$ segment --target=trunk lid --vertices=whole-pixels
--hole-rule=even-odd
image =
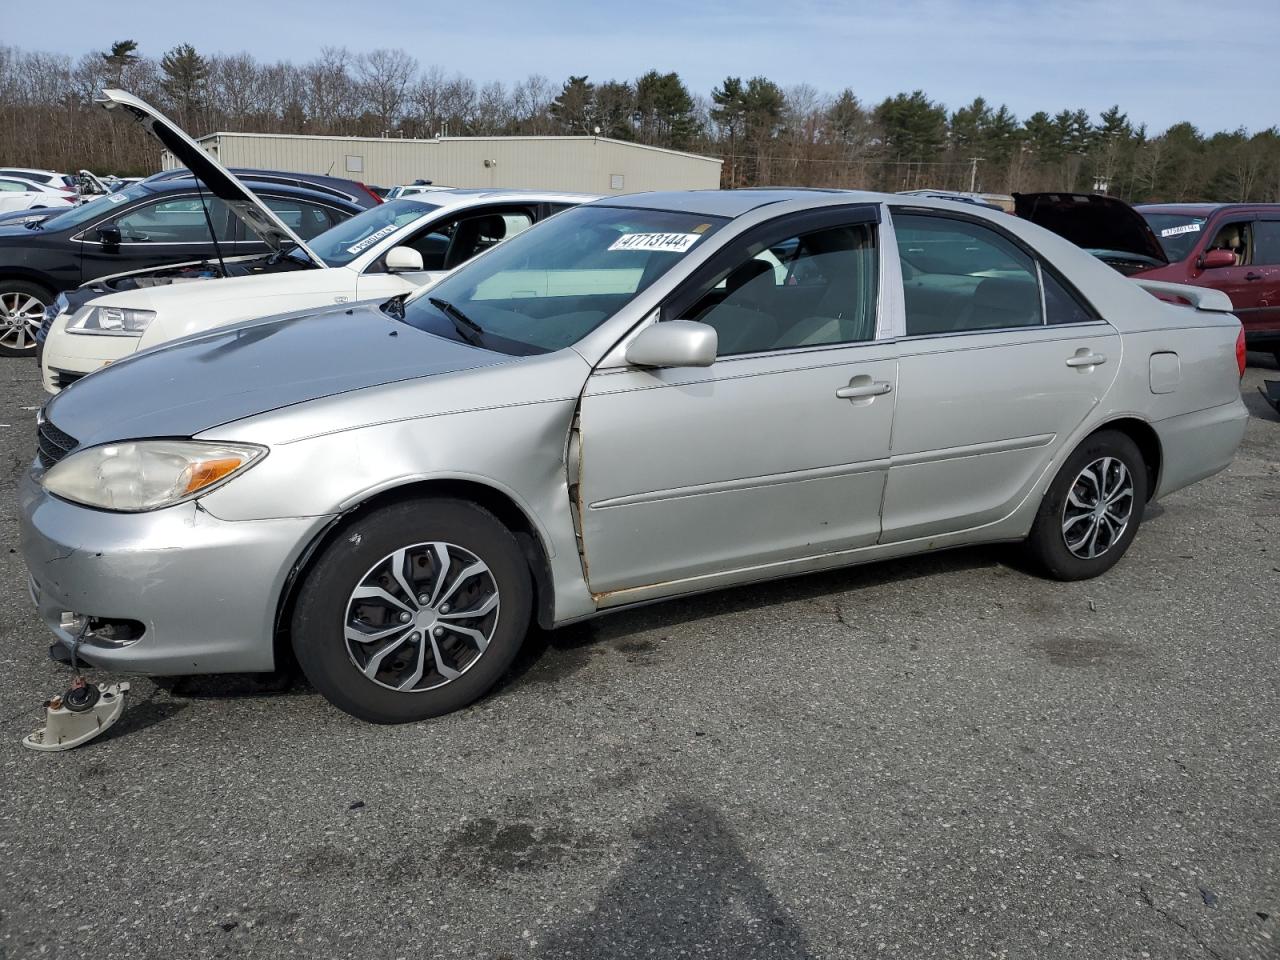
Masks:
[[[1116,198],[1101,195],[1056,192],[1046,193],[1013,194],[1017,216],[1050,230],[1120,269],[1116,261],[1128,260],[1129,268],[1120,272],[1131,273],[1168,264],[1168,259],[1158,239],[1144,218],[1130,205]]]

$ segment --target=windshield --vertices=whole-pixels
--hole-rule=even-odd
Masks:
[[[345,266],[386,237],[440,207],[414,199],[399,199],[383,203],[363,212],[320,234],[308,242],[308,246],[330,267]],[[306,255],[299,254],[302,260],[307,260]]]
[[[98,198],[88,203],[70,209],[63,213],[44,221],[41,226],[47,230],[57,230],[72,229],[106,216],[128,202],[150,195],[150,191],[140,185],[134,185],[122,191]]]
[[[1183,260],[1191,253],[1200,237],[1200,233],[1207,218],[1180,214],[1150,213],[1139,210],[1158,238],[1171,264]]]
[[[405,322],[432,333],[472,342],[487,349],[518,355],[548,352],[570,346],[616,313],[727,221],[722,218],[686,213],[589,205],[570,209],[497,246],[405,304]]]

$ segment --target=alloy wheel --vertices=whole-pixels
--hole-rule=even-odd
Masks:
[[[417,692],[438,688],[460,677],[481,658],[493,637],[498,621],[500,598],[497,584],[488,566],[471,552],[450,542],[427,542],[399,549],[371,567],[348,598],[344,628],[346,648],[352,663],[369,681],[400,692]]]
[[[29,294],[18,292],[0,293],[0,344],[18,350],[34,349],[36,342],[36,336],[45,318],[45,305],[37,298]]]
[[[1119,542],[1130,522],[1134,504],[1134,485],[1128,469],[1121,459],[1103,456],[1082,469],[1071,486],[1063,508],[1062,532],[1066,546],[1072,554],[1083,559],[1092,559],[1103,555]]]

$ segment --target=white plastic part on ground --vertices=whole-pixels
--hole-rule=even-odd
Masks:
[[[31,749],[41,751],[60,751],[72,749],[100,735],[112,726],[123,712],[125,695],[129,688],[128,681],[115,684],[97,684],[98,698],[89,709],[76,711],[66,708],[66,695],[53,698],[46,702],[46,725],[24,738],[23,745]]]

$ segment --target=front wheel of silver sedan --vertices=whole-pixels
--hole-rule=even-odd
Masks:
[[[354,716],[376,723],[412,722],[456,710],[478,699],[498,681],[518,652],[530,624],[532,581],[528,565],[513,534],[487,510],[466,501],[439,498],[394,504],[355,520],[334,537],[308,572],[299,593],[291,625],[293,647],[305,675],[328,700]]]
[[[1131,438],[1115,430],[1103,430],[1088,437],[1067,460],[1044,496],[1027,543],[1028,552],[1039,567],[1057,580],[1076,580],[1096,577],[1114,565],[1125,554],[1141,523],[1147,496],[1147,471],[1141,452]]]

